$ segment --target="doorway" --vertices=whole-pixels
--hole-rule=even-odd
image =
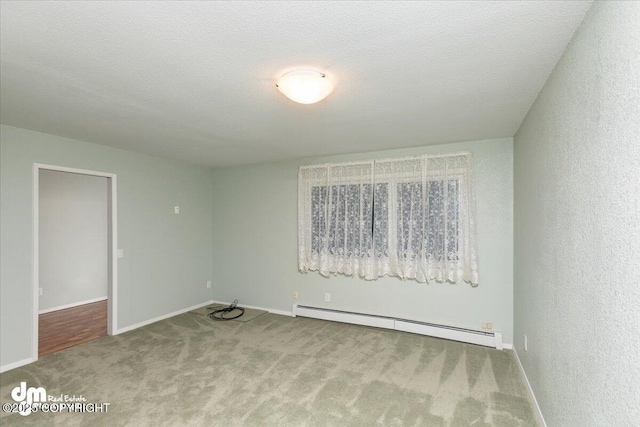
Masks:
[[[117,196],[115,174],[34,163],[34,190],[33,199],[34,211],[33,296],[33,358],[86,342],[105,335],[113,335],[117,332],[116,307],[117,264],[116,260],[117,236],[116,206]]]

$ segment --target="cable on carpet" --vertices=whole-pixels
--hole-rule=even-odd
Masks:
[[[226,307],[218,309],[208,314],[208,317],[214,320],[224,321],[237,319],[243,315],[245,311],[245,309],[241,307],[237,307],[238,300],[236,299],[233,303]],[[227,315],[235,311],[239,312],[233,315]]]

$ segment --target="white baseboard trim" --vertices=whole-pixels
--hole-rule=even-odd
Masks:
[[[229,304],[231,303],[220,301],[211,300],[206,302],[182,309],[160,316],[141,322],[122,328],[118,329],[114,335],[118,335],[159,321],[203,307],[213,304]],[[33,358],[26,359],[0,366],[0,373],[8,371],[28,364],[34,362]],[[247,308],[263,310],[276,314],[288,316],[292,316],[291,312],[286,311],[246,305],[242,304],[241,306]]]
[[[536,411],[536,417],[538,421],[543,427],[548,427],[545,421],[541,410],[529,381],[523,366],[519,358],[517,351],[513,348],[513,353],[515,354],[515,358],[525,382],[531,399],[534,404]]]
[[[254,309],[267,311],[270,313],[287,316],[292,317],[293,315],[291,311],[280,310],[263,307],[262,307],[247,305],[239,303],[240,306],[244,308]],[[230,302],[220,301],[213,301],[209,303],[211,303],[228,305],[232,304]]]
[[[42,310],[39,310],[38,314],[44,314],[52,312],[71,308],[83,305],[107,300],[108,296],[103,296],[105,297],[101,297],[83,301],[64,305],[51,308]]]
[[[0,366],[0,373],[4,373],[5,372],[34,362],[34,358],[28,358],[19,361]]]
[[[503,343],[503,348],[508,350],[512,350],[513,348],[513,344],[509,343]]]
[[[118,329],[115,335],[130,331],[165,319],[197,309],[211,304],[216,301],[210,300],[210,301],[182,309],[160,316],[138,323],[122,328]]]

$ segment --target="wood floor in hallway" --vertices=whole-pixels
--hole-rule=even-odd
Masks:
[[[39,315],[39,336],[38,353],[39,357],[74,346],[94,340],[107,335],[107,300],[56,311]]]

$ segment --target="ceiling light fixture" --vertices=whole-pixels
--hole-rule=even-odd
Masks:
[[[305,104],[312,104],[320,101],[329,95],[333,89],[333,84],[327,79],[325,74],[314,70],[295,70],[284,74],[276,83],[276,87],[286,96],[290,99],[298,103]]]

